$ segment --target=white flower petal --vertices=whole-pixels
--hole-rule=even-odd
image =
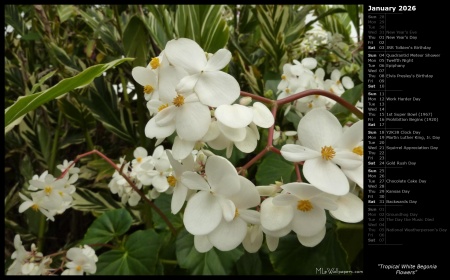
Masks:
[[[231,104],[239,98],[240,92],[240,88],[239,84],[234,77],[224,72],[220,71],[214,71],[212,72],[203,72],[200,77],[194,89],[200,100],[204,104],[213,107],[217,107],[223,104]]]
[[[360,120],[345,130],[344,131],[339,140],[335,144],[334,146],[344,149],[352,150],[354,148],[360,145],[361,141],[363,140],[364,132],[364,125],[363,120]]]
[[[217,196],[217,200],[220,205],[222,209],[223,217],[226,222],[229,222],[233,220],[235,216],[236,210],[236,208],[233,202],[229,199],[225,198],[221,196]]]
[[[172,149],[173,157],[177,160],[181,160],[185,158],[189,155],[190,155],[195,145],[196,141],[190,141],[179,138],[181,137],[176,136],[174,140],[174,141]]]
[[[295,144],[286,144],[284,145],[283,145],[280,151],[282,156],[287,160],[293,162],[299,162],[312,159],[321,157],[321,156],[320,152],[311,149],[304,146],[302,146]]]
[[[209,183],[213,192],[217,192],[226,197],[229,197],[236,193],[240,190],[240,180],[235,167],[228,160],[223,157],[214,155],[207,158],[205,168],[205,172]]]
[[[341,169],[343,172],[348,178],[349,179],[357,184],[362,188],[364,188],[364,165],[363,163],[360,167],[353,169],[345,169],[343,168]]]
[[[250,127],[246,127],[246,135],[245,139],[241,141],[237,141],[234,143],[236,147],[237,148],[242,152],[246,153],[250,153],[254,151],[256,148],[258,143],[257,136],[253,130]]]
[[[303,168],[303,173],[308,182],[316,187],[321,190],[328,193],[338,195],[343,195],[349,192],[349,184],[348,180],[342,170],[333,163],[329,161],[323,160],[322,158],[318,158],[305,161]]]
[[[169,137],[173,133],[175,132],[175,123],[171,123],[170,125],[163,126],[159,126],[155,123],[155,119],[151,118],[147,123],[145,126],[145,135],[149,138],[159,138],[157,139]]]
[[[326,222],[326,214],[325,210],[315,205],[314,204],[312,209],[306,212],[301,211],[299,210],[295,211],[294,217],[292,221],[292,230],[298,234],[304,236],[311,236],[316,234],[320,232],[320,231],[324,226]]]
[[[161,127],[168,126],[172,124],[177,113],[177,108],[174,106],[170,105],[170,106],[158,112],[153,118],[155,121],[156,125],[160,126]]]
[[[316,59],[311,57],[307,57],[307,58],[302,59],[301,64],[308,69],[313,69],[317,67],[317,61]]]
[[[181,209],[182,208],[187,197],[188,188],[182,183],[178,182],[174,189],[172,196],[171,203],[171,210],[172,214],[177,214]]]
[[[310,199],[324,192],[322,192],[322,191],[310,184],[306,183],[302,183],[294,182],[295,183],[290,183],[282,185],[281,188],[290,193],[296,196],[301,199],[305,200],[306,199]]]
[[[229,104],[224,104],[217,107],[214,114],[217,120],[228,127],[235,128],[241,128],[246,127],[252,122],[253,118],[253,110],[249,107],[238,104],[228,105]]]
[[[182,78],[176,86],[176,92],[181,94],[192,93],[194,90],[194,88],[200,76],[200,74],[193,74],[195,75],[186,76]]]
[[[331,74],[330,77],[332,81],[338,81],[340,79],[341,75],[340,71],[338,69],[334,69]]]
[[[221,222],[217,228],[208,235],[210,242],[218,249],[222,251],[229,251],[236,248],[244,239],[246,235],[247,231],[247,224],[241,219],[237,218],[229,222]]]
[[[205,142],[211,141],[219,137],[220,133],[221,133],[219,127],[218,128],[218,123],[216,120],[212,120],[210,124],[209,128],[207,132],[203,138],[201,140]]]
[[[363,157],[352,152],[348,151],[336,151],[336,153],[334,157],[333,157],[331,161],[336,164],[345,169],[354,169],[360,167],[363,163]]]
[[[185,171],[181,176],[181,182],[188,188],[193,190],[210,191],[210,186],[205,180],[202,176],[195,172],[191,171]]]
[[[336,202],[338,206],[337,210],[329,211],[331,215],[337,219],[347,223],[357,223],[363,220],[364,216],[364,206],[363,202],[360,198],[355,195],[351,193],[347,193],[346,195],[340,196]]]
[[[290,206],[277,206],[272,203],[272,197],[269,197],[262,202],[260,211],[261,215],[261,225],[265,228],[271,231],[276,231],[281,229],[287,226],[291,221],[294,216],[294,208]]]
[[[256,253],[261,248],[263,241],[264,237],[263,233],[259,228],[258,226],[252,226],[242,242],[242,244],[245,250],[250,253]]]
[[[320,231],[316,234],[312,236],[302,236],[298,234],[297,233],[297,237],[299,241],[303,246],[308,247],[314,247],[320,243],[324,238],[326,234],[326,227],[324,226],[321,231]]]
[[[34,202],[30,200],[27,200],[25,201],[20,205],[18,210],[20,214],[21,213],[22,213],[34,205]]]
[[[223,69],[224,67],[228,65],[230,61],[232,56],[230,51],[226,49],[220,49],[208,60],[204,69],[204,71],[215,71]]]
[[[143,86],[149,85],[156,89],[157,85],[157,77],[156,72],[148,68],[140,66],[139,66],[132,68],[132,76],[134,80],[138,83]]]
[[[346,76],[344,76],[341,81],[343,86],[347,89],[350,89],[354,87],[354,83],[352,79],[350,77]]]
[[[234,144],[227,138],[222,134],[220,133],[220,129],[219,131],[219,136],[212,140],[209,140],[207,143],[210,147],[216,150],[222,150],[228,147],[231,143],[232,146]]]
[[[247,131],[245,127],[239,128],[232,128],[225,125],[220,122],[217,122],[218,124],[219,129],[225,137],[231,141],[236,142],[242,141],[244,140],[246,135],[246,131]]]
[[[296,207],[298,199],[299,198],[294,195],[286,193],[282,193],[273,198],[272,203],[276,206],[289,206]]]
[[[263,103],[259,102],[255,102],[253,105],[253,121],[256,125],[260,127],[267,128],[271,127],[274,123],[274,118],[272,113]]]
[[[139,158],[139,157],[143,158],[147,156],[148,154],[147,150],[145,148],[141,147],[137,147],[133,152],[134,159],[135,158]]]
[[[330,112],[324,108],[315,108],[310,111],[300,120],[297,131],[298,133],[300,145],[310,148],[317,151],[321,151],[322,146],[331,145],[335,143],[337,139],[339,139],[342,133],[342,127],[340,123],[336,117]]]
[[[261,213],[255,210],[251,210],[241,209],[237,211],[239,211],[239,217],[249,224],[258,225],[261,223],[260,214]]]
[[[213,247],[213,245],[209,240],[207,235],[195,235],[194,238],[194,245],[196,250],[200,253],[205,253],[212,249]]]
[[[222,209],[217,200],[213,195],[206,191],[200,191],[189,199],[185,210],[183,218],[183,222],[187,231],[194,235],[204,235],[208,234],[214,230],[219,224],[222,219]]]
[[[177,133],[182,139],[190,141],[198,141],[205,135],[208,130],[211,121],[211,117],[210,112],[208,107],[204,105],[199,102],[194,102],[190,103],[186,103],[180,107],[177,115],[176,122],[176,129]]]
[[[279,238],[278,237],[274,237],[272,236],[266,235],[266,243],[268,247],[268,249],[272,252],[276,250],[278,246],[279,242]]]
[[[152,181],[152,185],[161,193],[166,191],[169,187],[169,185],[166,177],[161,175],[156,175],[158,176],[153,177]]]
[[[189,74],[183,69],[179,67],[175,67],[170,65],[170,66],[160,68],[158,78],[158,84],[159,82],[158,90],[159,96],[162,101],[166,103],[171,103],[173,99],[177,96],[176,87],[182,78]],[[193,85],[190,91],[192,92]]]
[[[239,192],[238,192],[230,197],[230,198],[238,209],[245,209],[255,207],[260,204],[260,197],[258,192],[254,184],[248,179],[242,176],[239,176],[240,188]]]
[[[207,62],[205,54],[202,48],[194,41],[190,39],[184,38],[180,38],[168,41],[164,50],[166,56],[170,63],[176,66],[182,67],[184,69],[190,74],[197,73],[203,69]]]

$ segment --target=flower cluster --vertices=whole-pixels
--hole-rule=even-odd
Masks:
[[[9,267],[5,275],[55,275],[59,269],[49,267],[52,263],[52,258],[49,256],[45,256],[40,252],[38,252],[34,242],[31,246],[31,251],[26,251],[19,234],[15,234],[14,243],[15,250],[11,256],[14,261]],[[98,259],[94,250],[86,244],[81,248],[74,247],[69,249],[66,254],[66,258],[71,260],[64,264],[67,268],[60,275],[73,275],[94,274],[96,271],[96,263]]]
[[[21,193],[18,194],[24,201],[19,208],[19,212],[21,213],[30,208],[35,211],[39,211],[45,215],[48,220],[54,221],[54,216],[58,214],[62,214],[66,209],[70,208],[73,201],[72,195],[76,190],[75,184],[78,179],[79,168],[73,167],[71,166],[73,162],[68,162],[66,159],[62,164],[57,166],[57,168],[64,172],[62,178],[56,178],[45,170],[40,176],[36,175],[30,180],[28,189],[30,192],[31,199]]]
[[[258,127],[269,128],[274,122],[273,116],[266,106],[259,102],[255,102],[252,106],[233,104],[240,96],[240,87],[236,79],[231,75],[220,70],[228,64],[231,58],[231,52],[223,48],[212,54],[206,53],[195,41],[184,38],[168,41],[165,48],[158,57],[153,58],[147,67],[135,67],[132,71],[133,78],[143,87],[148,109],[152,117],[148,122],[145,128],[146,137],[158,139],[157,144],[174,133],[177,133],[172,148],[174,159],[185,159],[198,143],[205,143],[218,150],[227,149],[227,156],[231,156],[233,145],[245,153],[252,152],[256,147],[259,136]]]
[[[287,63],[283,66],[283,72],[280,83],[278,85],[277,99],[279,100],[300,92],[311,89],[318,89],[325,90],[340,96],[345,92],[345,90],[353,88],[354,84],[350,77],[342,75],[338,69],[334,69],[331,73],[329,78],[325,80],[325,70],[322,68],[317,68],[313,73],[313,71],[317,66],[317,59],[310,57],[303,59],[301,62],[297,60],[293,60],[293,64]],[[314,108],[331,108],[336,102],[329,98],[319,95],[310,95],[297,100],[287,107],[286,113],[291,109],[291,105],[293,104],[296,112],[301,116]]]

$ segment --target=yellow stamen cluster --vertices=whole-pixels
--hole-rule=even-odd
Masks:
[[[237,208],[236,207],[235,212],[234,218],[238,217],[239,216],[239,212]]]
[[[284,75],[281,75],[281,79],[284,80],[286,80],[286,75],[282,74]]]
[[[308,108],[312,108],[313,106],[312,102],[308,103]]]
[[[79,264],[77,267],[76,265],[76,270],[79,271],[83,270],[82,269],[82,268]]]
[[[150,85],[146,85],[144,88],[144,93],[147,94],[151,94],[154,90],[154,88]]]
[[[286,93],[290,93],[292,91],[288,88],[286,88],[285,91]]]
[[[155,58],[152,58],[149,64],[153,70],[154,69],[155,69],[159,67],[160,66],[160,62],[158,57],[153,57]]]
[[[52,186],[46,186],[44,189],[44,191],[46,195],[50,195],[52,192]]]
[[[138,163],[141,163],[142,161],[142,157],[137,157],[136,159]]]
[[[299,200],[297,204],[297,209],[303,212],[307,212],[313,209],[313,207],[310,201],[308,200]]]
[[[168,176],[167,179],[167,181],[171,187],[175,187],[176,183],[177,183],[177,179],[173,176]]]
[[[322,158],[326,160],[330,160],[335,156],[335,152],[333,148],[330,146],[323,146],[321,150]]]
[[[168,107],[170,105],[166,104],[163,104],[158,107],[158,112],[159,112]]]
[[[181,95],[177,95],[173,100],[173,104],[177,107],[179,107],[183,105],[184,103],[184,98],[185,100],[184,96]]]
[[[358,155],[362,156],[363,154],[363,148],[362,146],[358,146],[354,148],[353,148],[352,152]]]
[[[34,204],[31,206],[32,210],[37,211],[35,212],[39,211],[39,206],[36,204]]]

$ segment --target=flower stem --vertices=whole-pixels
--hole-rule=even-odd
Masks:
[[[133,181],[122,171],[122,168],[119,168],[113,161],[103,154],[97,150],[92,150],[92,151],[79,155],[76,158],[67,168],[61,175],[59,178],[63,178],[64,176],[72,166],[82,158],[89,155],[93,154],[97,154],[110,164],[127,182],[133,189],[135,191],[140,195],[142,199],[148,203],[161,217],[168,226],[174,236],[177,234],[175,227],[172,224],[164,213],[145,195],[141,190],[137,188]]]

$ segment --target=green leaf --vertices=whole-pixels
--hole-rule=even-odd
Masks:
[[[109,211],[113,209],[117,209],[124,208],[124,205],[113,198],[111,193],[109,190],[106,192],[94,192],[87,189],[81,188],[77,188],[76,192],[72,195],[74,200],[73,201],[72,208],[76,210],[83,211],[89,211],[104,212]]]
[[[85,244],[106,243],[113,239],[118,237],[126,233],[129,229],[132,223],[132,218],[129,212],[125,209],[116,209],[104,213],[96,219],[88,229],[81,244]]]
[[[273,153],[269,153],[268,155],[264,156],[262,162],[260,163],[255,175],[256,181],[258,185],[266,185],[273,184],[277,181],[282,181],[286,183],[290,182],[291,178],[295,173],[295,169],[294,164],[285,160],[281,155]]]
[[[79,100],[85,104],[90,110],[95,119],[101,122],[105,128],[125,140],[133,144],[136,144],[137,138],[133,138],[133,133],[127,130],[127,126],[124,122],[123,115],[123,110],[119,110],[118,106],[117,95],[113,91],[110,85],[105,81],[101,79],[97,79],[95,82],[95,90],[90,90],[88,96],[89,97],[80,96]]]
[[[73,6],[74,5],[56,5],[57,10],[60,23],[62,23],[69,19],[74,14],[75,10]]]
[[[300,244],[296,235],[292,233],[284,237],[280,238],[278,247],[275,251],[270,253],[270,258],[276,271],[284,275],[318,275],[321,268],[326,272],[330,269],[342,271],[349,271],[350,268],[346,261],[347,256],[336,237],[336,233],[333,228],[329,228],[323,240],[316,246],[311,248],[303,246]]]
[[[96,275],[154,275],[156,272],[156,267],[158,263],[158,257],[161,243],[158,235],[152,228],[147,230],[138,230],[129,236],[122,249],[115,249],[101,254],[98,258]]]
[[[189,233],[184,229],[179,234],[176,242],[177,250],[177,259],[181,268],[186,268],[191,275],[229,275],[231,272],[236,261],[244,254],[244,250],[240,247],[227,252],[223,252],[213,248],[209,251],[205,253],[199,253],[194,246],[194,236]]]
[[[347,260],[348,264],[352,264],[355,259],[363,248],[364,241],[363,234],[363,226],[361,223],[355,224],[350,224],[338,221],[337,224],[337,235],[340,243],[347,253],[348,257]]]
[[[155,205],[163,212],[175,228],[179,228],[183,226],[183,222],[181,216],[179,215],[175,215],[171,213],[171,203],[172,195],[169,195],[162,193],[158,198],[154,200]],[[169,228],[165,222],[161,217],[159,214],[154,211],[153,217],[155,226],[155,229],[161,230],[164,229],[169,230]]]
[[[32,95],[19,97],[16,102],[5,110],[5,133],[12,129],[14,125],[19,124],[14,122],[20,118],[22,118],[27,113],[52,100],[66,93],[75,89],[81,88],[89,84],[97,77],[107,70],[116,66],[124,62],[133,60],[133,58],[122,58],[109,62],[109,63],[92,66],[82,72],[71,78],[64,79],[54,86],[44,91]]]
[[[179,38],[189,38],[197,42],[202,47],[205,52],[214,53],[218,50],[225,47],[228,41],[229,35],[229,28],[222,16],[222,5],[178,5],[175,17],[175,30]]]
[[[249,253],[245,251],[243,256],[240,258],[236,264],[237,274],[240,275],[261,275],[262,273],[262,262],[261,260],[258,252],[254,253]]]
[[[360,100],[363,93],[363,84],[359,84],[354,87],[353,88],[346,91],[341,95],[341,97],[350,103],[354,105]],[[339,120],[341,124],[345,123],[347,118],[351,115],[351,112],[346,108],[337,102],[330,110],[330,112],[334,114]]]
[[[133,66],[142,66],[147,64],[148,48],[148,41],[147,39],[148,35],[146,27],[138,16],[133,16],[128,23],[123,33],[123,43],[126,54],[126,56],[136,58],[133,62]]]

